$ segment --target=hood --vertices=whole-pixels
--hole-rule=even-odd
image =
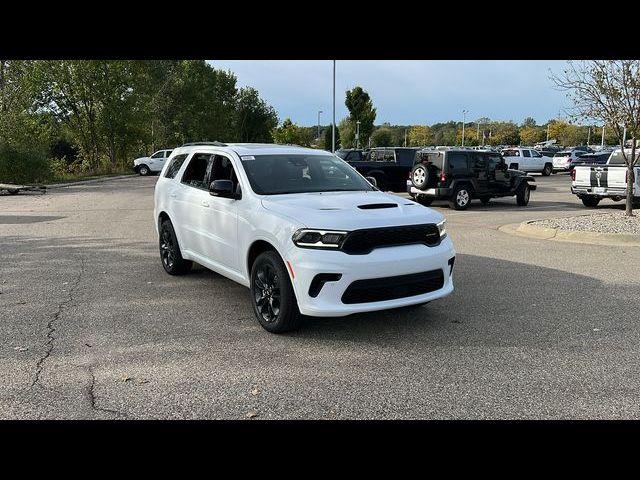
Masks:
[[[423,206],[411,200],[377,191],[359,191],[357,192],[320,192],[265,196],[262,200],[263,207],[298,221],[306,227],[349,231],[357,229],[441,222],[445,218],[436,211]]]
[[[141,162],[150,160],[150,157],[140,157],[134,160],[134,165],[136,165]]]

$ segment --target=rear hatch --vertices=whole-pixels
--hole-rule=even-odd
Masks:
[[[553,160],[553,166],[559,168],[568,168],[571,162],[571,152],[567,151],[559,152],[554,155]]]

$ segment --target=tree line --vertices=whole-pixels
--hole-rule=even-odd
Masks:
[[[260,97],[258,91],[250,87],[238,88],[236,76],[230,71],[217,70],[203,60],[163,60],[146,61],[104,60],[16,61],[0,60],[0,179],[7,181],[45,181],[54,174],[90,172],[100,173],[130,169],[132,159],[161,148],[171,148],[190,141],[273,142],[272,131],[278,124],[277,112]]]

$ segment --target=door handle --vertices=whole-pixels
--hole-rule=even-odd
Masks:
[[[207,208],[209,207],[209,203],[206,201],[202,201],[201,204],[203,207],[207,207]]]

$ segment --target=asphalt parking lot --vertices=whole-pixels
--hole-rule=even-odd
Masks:
[[[153,221],[153,189],[157,177],[136,177],[51,190],[48,194],[0,195],[0,418],[211,419],[507,419],[640,418],[640,346],[638,248],[566,243],[513,236],[498,230],[501,225],[588,212],[570,193],[568,175],[535,176],[538,186],[528,207],[517,207],[514,198],[495,199],[486,207],[476,200],[466,212],[451,211],[443,201],[432,206],[445,214],[457,253],[454,294],[425,306],[339,318],[307,320],[300,331],[284,335],[269,334],[254,320],[247,289],[201,267],[184,277],[168,277],[160,263]],[[607,199],[597,209],[623,208]]]

